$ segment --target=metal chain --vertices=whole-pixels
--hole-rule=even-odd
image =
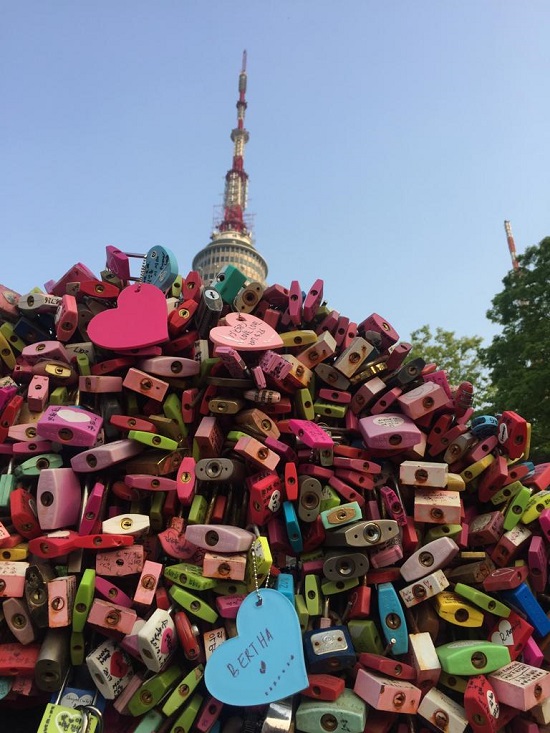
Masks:
[[[255,541],[253,541],[251,549],[251,553],[253,568],[255,590],[257,597],[256,606],[260,606],[263,604],[263,600],[261,594],[260,594],[258,577],[256,556],[256,552],[254,544]]]

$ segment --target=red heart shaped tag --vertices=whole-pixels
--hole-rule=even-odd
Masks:
[[[110,661],[110,674],[118,678],[122,678],[127,674],[129,667],[121,651],[115,651],[112,655]]]
[[[118,297],[116,308],[104,311],[93,317],[88,325],[88,337],[97,346],[115,351],[141,348],[151,346],[168,340],[167,315],[167,304],[163,292],[153,285],[142,283],[129,286],[122,290]]]
[[[163,633],[161,638],[160,649],[161,653],[167,655],[174,649],[174,635],[172,629],[166,628]]]
[[[224,325],[215,326],[210,332],[210,338],[216,346],[228,346],[241,351],[249,351],[275,349],[283,347],[283,341],[277,332],[269,325],[255,315],[231,312],[224,317]]]

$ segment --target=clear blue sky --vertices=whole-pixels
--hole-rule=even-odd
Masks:
[[[250,211],[255,214],[256,246],[270,264],[269,282],[287,285],[296,278],[306,291],[317,277],[324,278],[327,303],[356,322],[377,311],[390,321],[404,339],[423,323],[489,339],[497,330],[484,316],[510,265],[502,220],[511,219],[518,251],[550,234],[548,122],[550,118],[550,4],[544,0],[392,0],[163,1],[15,1],[1,0],[0,5],[0,171],[1,283],[23,293],[61,275],[78,260],[99,272],[104,265],[105,244],[140,253],[159,243],[175,251],[182,275],[189,271],[193,255],[209,241],[214,205],[219,203],[233,148],[228,135],[235,122],[238,76],[243,48],[248,50],[248,94],[246,167],[250,176]]]

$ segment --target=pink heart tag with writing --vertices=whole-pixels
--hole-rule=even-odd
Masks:
[[[215,326],[210,332],[210,339],[217,346],[229,346],[238,351],[249,351],[275,349],[283,347],[283,342],[280,336],[271,326],[252,314],[230,312],[224,318],[225,325]]]
[[[163,292],[153,285],[142,283],[129,286],[121,291],[117,300],[117,307],[101,312],[92,318],[88,325],[88,337],[97,346],[115,351],[119,350],[138,349],[154,345],[168,340],[167,315],[167,304]]]

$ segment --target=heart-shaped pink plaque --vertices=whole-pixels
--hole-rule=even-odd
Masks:
[[[230,312],[224,318],[225,325],[215,326],[210,332],[210,338],[216,346],[229,346],[238,351],[252,351],[282,348],[283,344],[281,337],[271,326],[252,314]]]
[[[122,290],[117,299],[117,308],[103,311],[92,318],[88,325],[88,336],[94,344],[103,348],[116,351],[120,350],[137,349],[161,343],[168,339],[167,316],[167,304],[163,292],[153,285],[142,283],[129,286]]]

